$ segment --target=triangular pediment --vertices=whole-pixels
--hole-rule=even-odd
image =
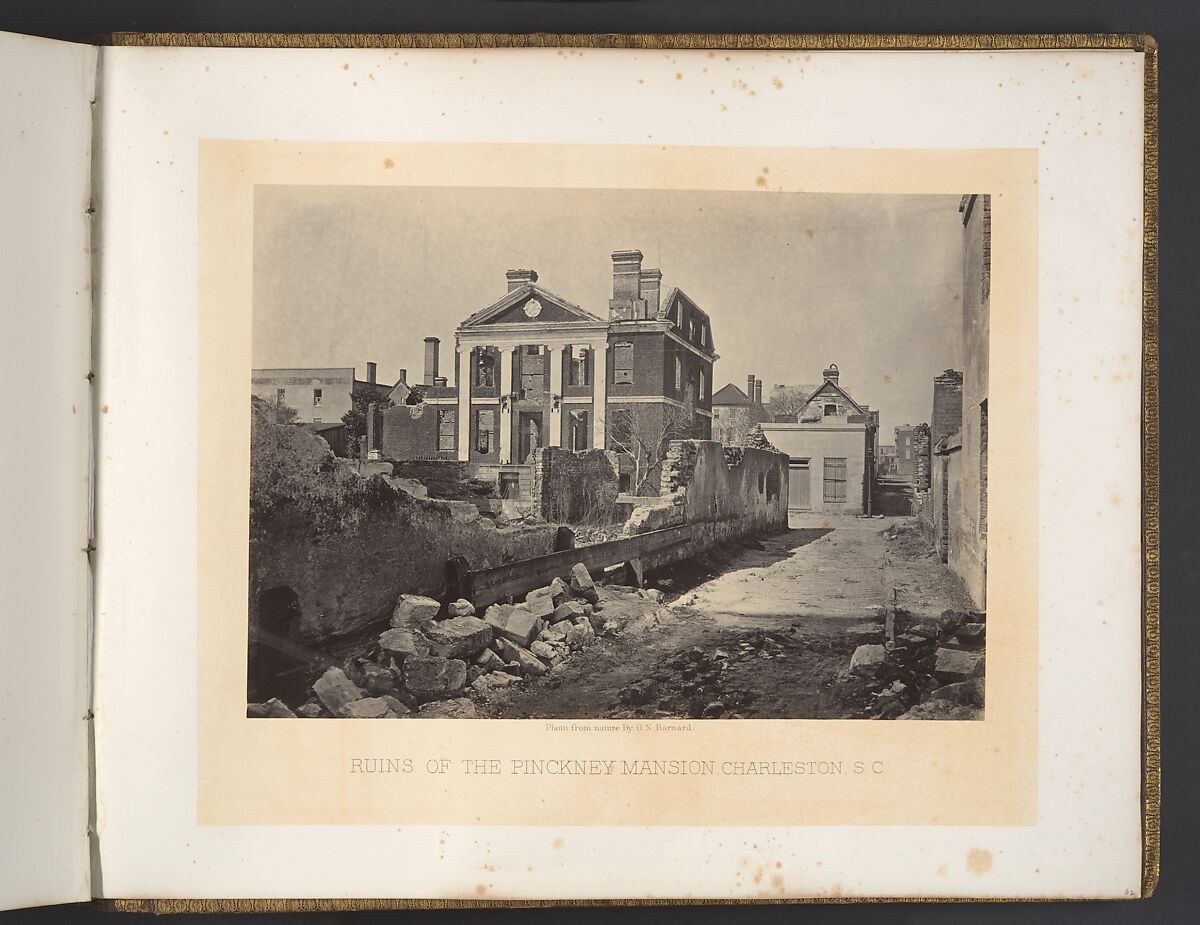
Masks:
[[[459,328],[475,328],[503,324],[521,324],[538,325],[542,324],[585,323],[591,325],[604,323],[604,319],[594,315],[554,293],[533,284],[527,284],[505,295],[496,302],[465,320]]]

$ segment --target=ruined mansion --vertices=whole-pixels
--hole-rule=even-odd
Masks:
[[[535,451],[546,446],[574,451],[613,450],[621,454],[644,433],[671,438],[711,438],[713,364],[716,359],[710,317],[678,287],[660,294],[662,273],[644,266],[640,250],[621,250],[612,254],[612,296],[605,311],[579,305],[540,285],[537,271],[521,269],[507,271],[507,292],[457,325],[452,375],[441,375],[439,340],[426,337],[423,383],[413,386],[421,400],[396,403],[378,415],[379,429],[368,436],[368,447],[389,460],[442,459],[466,463],[471,475],[497,483],[504,497],[522,497],[528,493]],[[627,466],[622,465],[622,488],[636,489]]]

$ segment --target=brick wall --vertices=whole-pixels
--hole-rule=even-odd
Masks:
[[[912,440],[914,461],[914,473],[913,484],[918,491],[929,490],[930,484],[931,435],[929,425],[921,424],[914,427]]]
[[[456,459],[456,451],[438,451],[438,410],[455,409],[453,405],[439,405],[423,402],[415,405],[398,405],[384,410],[380,416],[382,420],[380,449],[383,457],[395,460],[410,460],[434,458]]]
[[[534,506],[547,521],[571,524],[612,524],[617,518],[615,505],[619,482],[617,454],[601,450],[594,450],[577,453],[559,447],[543,447],[533,454],[531,493]]]
[[[962,425],[962,403],[963,373],[949,369],[934,379],[933,403],[930,428],[931,432],[931,445],[936,446],[943,438],[958,432]]]

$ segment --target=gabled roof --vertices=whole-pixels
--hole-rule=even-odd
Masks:
[[[699,306],[697,302],[677,287],[672,287],[662,299],[655,319],[661,321],[667,321],[671,320],[672,309],[678,298],[686,300],[694,312],[703,318],[706,323],[708,342],[707,348],[715,354],[715,340],[712,328],[711,318],[707,312]]]
[[[746,405],[752,404],[747,395],[737,386],[733,383],[729,383],[711,396],[711,405],[733,406]]]
[[[856,410],[860,415],[869,413],[860,405],[839,385],[831,380],[825,380],[809,397],[806,402],[806,406],[823,393],[836,392],[845,398]]]
[[[360,380],[356,378],[354,384],[354,389],[369,389],[374,391],[377,398],[381,400],[388,398],[395,386],[384,383],[374,383],[364,380]]]
[[[568,301],[557,294],[531,283],[526,284],[510,292],[494,303],[468,317],[458,327],[463,328],[480,325],[497,315],[533,297],[546,300],[568,313],[577,317],[579,321],[591,324],[604,324],[605,320]]]

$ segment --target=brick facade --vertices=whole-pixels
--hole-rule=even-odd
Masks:
[[[605,316],[585,309],[538,285],[538,274],[531,270],[511,270],[506,274],[507,294],[465,320],[457,329],[452,375],[439,376],[437,340],[426,338],[425,384],[420,389],[432,421],[414,412],[388,409],[382,425],[382,456],[393,459],[424,457],[454,458],[504,476],[507,469],[533,465],[536,452],[544,446],[579,452],[607,449],[612,431],[608,421],[610,409],[635,407],[661,419],[690,408],[686,431],[672,436],[711,437],[712,368],[715,358],[710,319],[698,305],[677,287],[662,296],[660,271],[641,267],[642,255],[637,250],[613,253],[613,294]]]
[[[962,402],[963,374],[953,369],[948,369],[934,379],[932,412],[930,427],[930,436],[931,444],[936,447],[943,438],[959,432],[962,425]]]

